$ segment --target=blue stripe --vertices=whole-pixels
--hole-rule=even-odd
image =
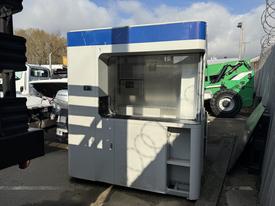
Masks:
[[[77,46],[100,45],[125,44],[133,43],[160,42],[165,41],[188,40],[192,40],[197,39],[206,40],[206,22],[183,22],[181,23],[175,23],[167,24],[153,25],[130,27],[124,27],[107,29],[103,29],[88,31],[90,30],[84,31],[69,32],[67,38],[69,47]]]

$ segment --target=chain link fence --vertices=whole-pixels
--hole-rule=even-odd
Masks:
[[[266,7],[261,17],[261,22],[263,29],[265,33],[261,40],[261,56],[266,54],[267,49],[274,45],[275,41],[275,1],[273,0],[266,0]]]

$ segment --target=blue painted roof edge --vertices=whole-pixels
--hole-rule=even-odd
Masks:
[[[69,47],[80,46],[106,45],[122,44],[139,43],[159,42],[166,41],[189,40],[193,40],[197,39],[206,40],[206,22],[200,21],[195,22],[181,22],[165,24],[149,25],[138,26],[130,27],[124,27],[103,29],[93,30],[79,31],[69,32],[67,35],[68,45]]]

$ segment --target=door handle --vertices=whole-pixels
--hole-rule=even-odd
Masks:
[[[110,152],[113,148],[113,144],[111,143],[110,143],[109,148]]]

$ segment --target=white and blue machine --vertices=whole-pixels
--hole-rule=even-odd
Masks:
[[[204,156],[205,128],[205,111],[203,105],[203,89],[206,48],[206,22],[178,22],[172,23],[77,31],[68,32],[68,81],[69,103],[69,172],[71,176],[94,181],[98,181],[155,192],[185,197],[192,200],[199,199]]]

